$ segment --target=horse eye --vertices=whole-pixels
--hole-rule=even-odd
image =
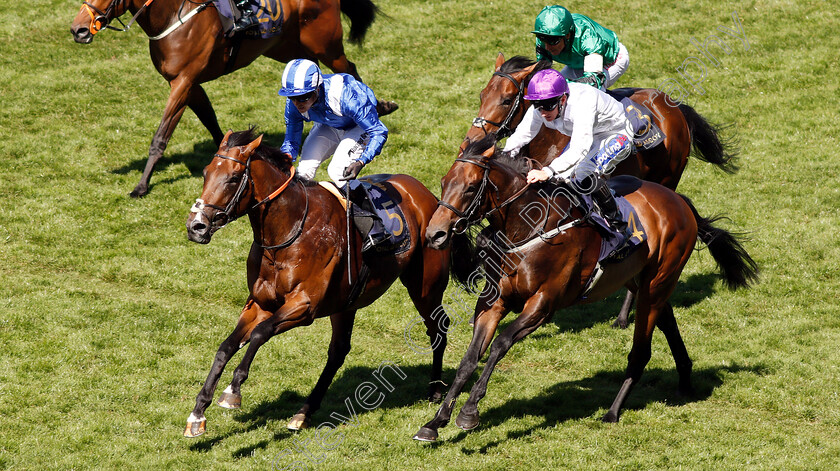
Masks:
[[[503,106],[510,106],[513,102],[513,100],[509,98],[507,98],[503,100],[502,103]]]

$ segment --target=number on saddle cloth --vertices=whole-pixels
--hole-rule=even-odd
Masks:
[[[365,239],[384,240],[381,248],[387,249],[391,252],[400,253],[410,248],[409,232],[405,226],[405,218],[402,211],[396,203],[384,190],[381,182],[385,180],[388,175],[376,175],[359,180],[350,180],[348,183],[350,191],[350,196],[353,220],[356,227]]]
[[[665,139],[665,135],[652,119],[653,114],[648,108],[626,97],[619,100],[631,125],[633,133],[633,143],[635,147],[648,150],[660,144]]]

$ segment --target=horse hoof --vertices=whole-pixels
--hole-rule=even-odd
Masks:
[[[295,414],[287,426],[287,429],[294,431],[298,431],[304,429],[309,428],[312,420],[303,413]]]
[[[225,391],[223,392],[218,401],[218,406],[228,409],[239,409],[241,406],[241,395],[236,394]]]
[[[146,188],[142,188],[138,186],[128,195],[132,198],[139,198],[144,196],[148,194],[148,189]]]
[[[617,423],[619,418],[617,414],[612,411],[608,411],[602,418],[602,421],[606,423]]]
[[[474,413],[465,413],[463,408],[457,417],[455,422],[458,427],[466,431],[471,430],[475,428],[479,425],[479,415],[477,411],[473,414]]]
[[[628,326],[628,321],[623,321],[617,320],[612,324],[612,328],[621,329],[626,329]]]
[[[438,437],[437,431],[430,428],[425,427],[421,427],[417,433],[413,437],[413,439],[418,441],[425,442],[434,442]]]
[[[194,421],[188,420],[184,434],[184,436],[188,438],[192,438],[197,437],[205,433],[206,419],[201,419]]]

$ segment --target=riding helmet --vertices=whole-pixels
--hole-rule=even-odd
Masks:
[[[532,33],[540,35],[553,36],[567,36],[573,25],[573,21],[571,13],[565,8],[557,5],[544,7],[535,20],[535,25]]]
[[[282,77],[282,87],[278,92],[280,96],[296,96],[305,94],[315,90],[322,84],[322,77],[321,72],[316,63],[306,59],[294,59],[286,65]]]
[[[569,87],[565,79],[560,72],[554,69],[544,69],[534,74],[527,87],[527,93],[524,98],[531,101],[538,100],[545,100],[558,97],[569,93]]]

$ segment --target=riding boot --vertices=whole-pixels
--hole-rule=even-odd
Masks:
[[[232,33],[246,30],[258,25],[259,23],[257,16],[251,8],[250,4],[251,0],[235,0],[235,7],[239,10],[240,14],[239,18],[234,23]]]
[[[367,252],[375,247],[383,244],[390,239],[390,235],[379,218],[374,215],[372,226],[366,237],[362,247],[362,252]]]
[[[596,178],[596,188],[591,194],[594,202],[601,214],[607,222],[613,229],[622,234],[627,235],[627,223],[623,219],[617,205],[615,198],[606,182],[603,178]]]

